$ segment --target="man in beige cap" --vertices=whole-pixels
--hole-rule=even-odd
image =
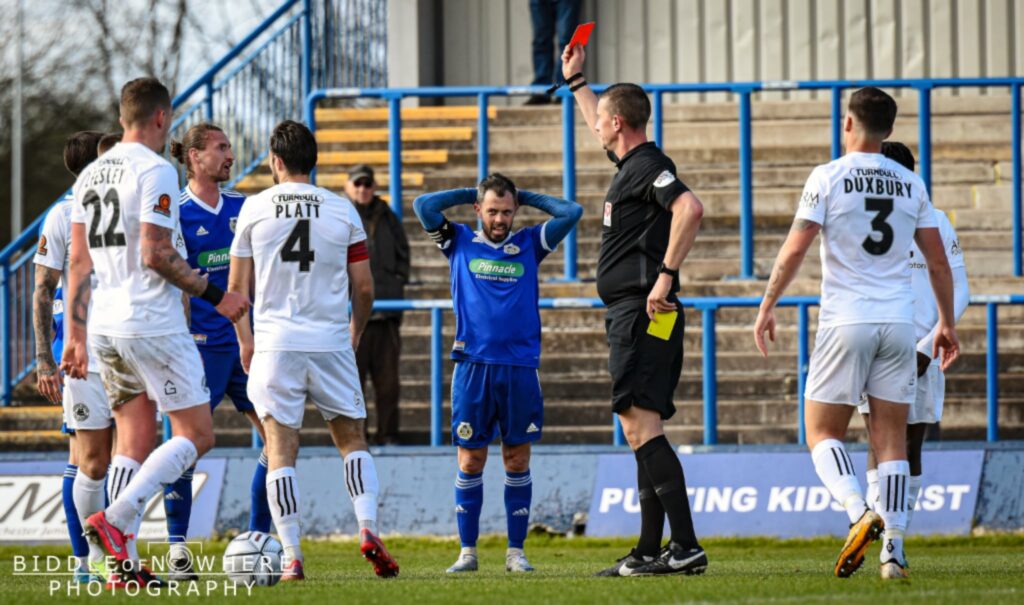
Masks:
[[[409,280],[409,244],[401,222],[386,202],[376,195],[376,183],[373,169],[369,165],[362,164],[351,167],[345,190],[359,212],[367,235],[371,266],[375,287],[375,300],[404,299],[404,286]],[[399,443],[399,412],[398,407],[400,392],[399,361],[401,345],[400,332],[402,313],[397,311],[375,311],[371,316],[357,350],[357,363],[361,382],[365,384],[367,372],[372,379],[376,401],[377,426],[374,442],[381,445]]]

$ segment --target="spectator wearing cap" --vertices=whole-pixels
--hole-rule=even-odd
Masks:
[[[375,288],[375,300],[404,299],[404,287],[409,278],[410,256],[409,244],[401,222],[386,202],[376,195],[376,183],[373,169],[369,165],[361,164],[350,169],[345,189],[360,215],[366,233]],[[356,356],[360,380],[365,387],[367,373],[371,378],[376,401],[377,427],[374,442],[381,445],[397,444],[399,440],[399,413],[400,381],[399,372],[401,311],[374,311],[362,336]]]

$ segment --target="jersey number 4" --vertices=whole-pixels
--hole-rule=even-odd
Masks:
[[[870,234],[862,243],[863,248],[872,255],[883,255],[889,251],[894,241],[894,233],[891,225],[885,219],[891,214],[894,208],[894,200],[890,198],[865,198],[865,210],[877,213],[871,221],[873,231],[881,234],[881,240],[876,240]]]
[[[116,231],[120,217],[120,207],[118,194],[115,189],[110,189],[101,201],[97,192],[93,190],[87,192],[82,203],[84,208],[88,211],[90,206],[96,206],[93,210],[88,239],[90,248],[126,246],[125,233]],[[105,231],[101,234],[99,228],[103,205],[110,207],[112,211],[112,216],[108,223]]]
[[[309,220],[299,220],[289,235],[282,248],[280,254],[281,262],[295,262],[299,263],[299,272],[308,272],[315,259],[315,251],[310,249],[310,227]]]

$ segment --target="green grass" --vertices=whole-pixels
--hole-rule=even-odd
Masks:
[[[403,568],[397,580],[379,580],[359,555],[355,541],[314,541],[304,544],[308,581],[268,588],[239,589],[237,596],[224,598],[222,587],[207,597],[204,584],[202,602],[244,602],[250,604],[330,603],[340,605],[400,604],[488,605],[492,603],[670,603],[674,602],[805,603],[828,602],[900,603],[978,605],[1024,602],[1024,535],[1004,535],[972,538],[909,539],[908,547],[912,579],[908,582],[883,582],[877,576],[877,546],[871,551],[863,569],[850,579],[840,580],[831,576],[832,563],[840,545],[837,539],[798,540],[734,539],[705,541],[710,563],[707,574],[700,577],[629,578],[594,578],[590,575],[625,553],[632,543],[624,540],[574,539],[531,537],[527,542],[527,553],[538,571],[532,574],[511,576],[504,572],[504,542],[492,537],[481,542],[479,573],[447,578],[443,570],[454,561],[458,550],[455,540],[408,538],[390,538],[387,543]],[[1,547],[0,554],[0,601],[13,604],[51,603],[68,600],[65,588],[51,596],[47,585],[52,578],[13,575],[14,555],[67,555],[66,547]],[[95,598],[105,603],[154,597],[105,594]],[[227,543],[214,540],[204,545],[206,555],[220,554]],[[87,603],[93,600],[84,593],[72,601]],[[164,594],[161,599],[173,601],[187,597]]]

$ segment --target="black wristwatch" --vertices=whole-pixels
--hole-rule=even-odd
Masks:
[[[669,275],[675,279],[679,279],[679,269],[674,270],[669,268],[663,263],[659,264],[659,265],[657,270],[659,274],[663,273]]]

